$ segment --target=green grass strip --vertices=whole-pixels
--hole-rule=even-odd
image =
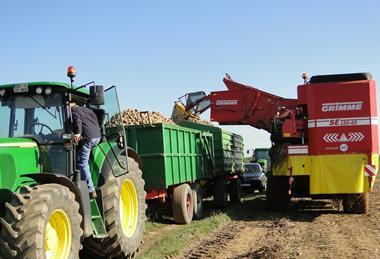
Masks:
[[[176,256],[180,255],[182,250],[191,243],[191,242],[199,237],[204,236],[214,230],[226,224],[232,220],[225,214],[219,213],[203,219],[198,221],[194,221],[190,224],[181,226],[170,232],[164,237],[153,247],[143,255],[139,258],[149,259],[164,258],[168,256]],[[158,230],[162,224],[156,223],[149,223],[146,227],[146,231]]]

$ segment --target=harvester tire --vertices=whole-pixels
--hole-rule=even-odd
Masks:
[[[289,192],[289,186],[288,177],[286,176],[278,176],[268,175],[267,182],[266,198],[267,202],[268,209],[274,211],[285,212],[289,210],[291,201],[291,198],[288,192]]]
[[[195,183],[192,185],[193,203],[193,218],[195,219],[199,219],[203,217],[203,208],[204,204],[203,203],[203,194],[202,189],[199,183]]]
[[[142,242],[143,235],[146,218],[145,212],[147,207],[145,201],[144,181],[142,178],[142,173],[137,162],[128,156],[128,166],[129,172],[118,177],[114,177],[112,172],[100,188],[103,196],[103,204],[105,219],[105,225],[108,236],[104,238],[99,238],[89,237],[84,240],[84,247],[83,256],[86,258],[134,258]],[[125,201],[131,205],[127,208],[123,205]],[[129,208],[127,215],[122,213]]]
[[[229,194],[231,203],[240,203],[241,199],[241,190],[240,179],[236,178],[238,179],[231,179],[229,185]]]
[[[227,194],[226,183],[226,179],[223,177],[218,177],[215,182],[213,187],[213,191],[214,205],[216,208],[223,208],[227,207],[228,193]]]
[[[188,184],[182,184],[180,185],[175,187],[173,191],[172,205],[173,217],[175,222],[179,224],[188,224],[192,221],[194,209],[193,210],[194,203],[192,190]]]
[[[344,211],[348,213],[359,214],[363,214],[367,213],[369,206],[369,192],[364,192],[366,193],[348,194],[343,198],[343,207]]]
[[[4,216],[0,220],[1,227],[0,238],[0,258],[77,258],[81,245],[82,228],[80,227],[82,218],[79,212],[79,204],[75,201],[75,196],[67,187],[57,184],[45,184],[32,187],[26,186],[22,186],[19,193],[14,193],[11,201],[5,205],[6,209]]]

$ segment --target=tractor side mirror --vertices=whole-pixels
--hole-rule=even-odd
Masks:
[[[99,85],[92,85],[94,86],[90,86],[90,94],[89,103],[93,105],[104,105],[104,91],[103,86]]]

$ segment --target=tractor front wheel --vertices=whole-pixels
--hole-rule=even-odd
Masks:
[[[67,187],[57,184],[46,184],[33,187],[24,186],[20,188],[20,193],[14,193],[13,200],[5,205],[6,209],[4,217],[0,218],[1,227],[0,238],[0,258],[34,258],[57,259],[77,258],[79,253],[82,230],[80,226],[82,218],[79,212],[79,205],[75,200],[75,196]]]

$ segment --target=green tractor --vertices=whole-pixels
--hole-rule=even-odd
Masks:
[[[252,162],[255,163],[259,163],[263,169],[264,172],[266,172],[270,170],[270,163],[269,148],[256,148],[254,151]]]
[[[126,146],[125,132],[119,116],[119,104],[115,85],[106,89],[92,82],[78,87],[73,85],[75,71],[73,67],[69,67],[68,74],[71,80],[71,84],[51,82],[41,82],[0,85],[0,117],[2,121],[0,128],[0,258],[78,258],[79,254],[82,258],[117,258],[134,257],[142,241],[146,210],[144,184],[141,172],[141,161],[136,152]],[[73,100],[79,105],[93,109],[99,120],[102,130],[102,141],[92,149],[90,160],[90,168],[97,195],[97,199],[90,199],[88,188],[85,182],[81,180],[80,172],[76,168],[76,145],[73,141],[71,110],[69,104]]]

